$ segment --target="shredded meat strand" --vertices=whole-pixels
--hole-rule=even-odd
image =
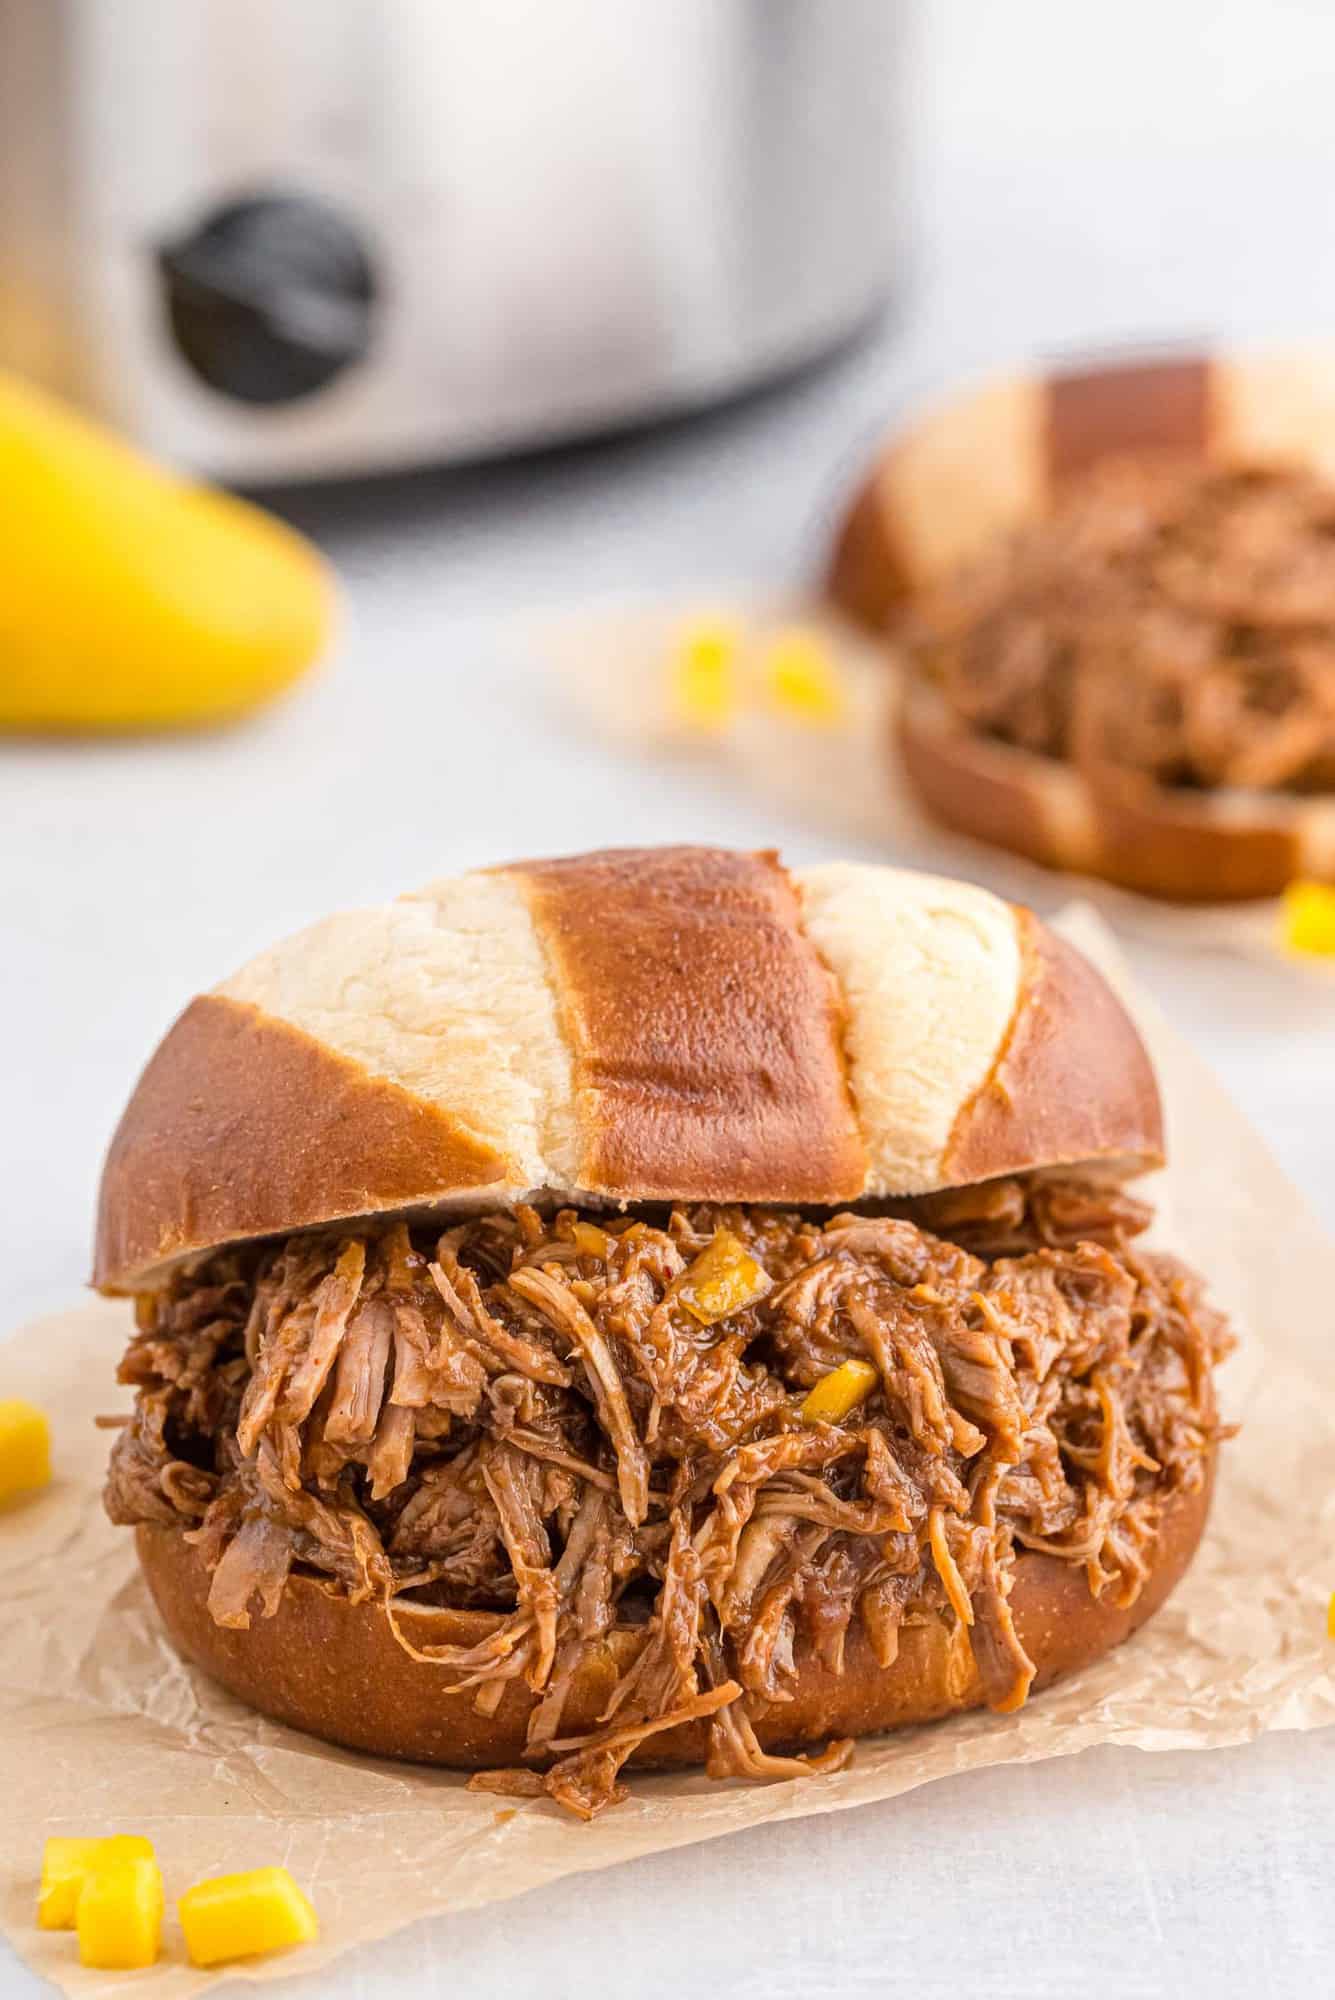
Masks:
[[[1211,1373],[1229,1338],[1189,1271],[1134,1246],[1151,1212],[1116,1188],[1070,1177],[958,1190],[871,1216],[700,1207],[626,1217],[492,1213],[436,1239],[403,1226],[223,1255],[143,1299],[120,1377],[138,1390],[134,1417],[115,1432],[106,1498],[113,1520],[180,1525],[211,1568],[210,1613],[224,1627],[274,1615],[293,1571],[326,1577],[356,1601],[383,1601],[397,1642],[490,1715],[516,1681],[532,1692],[524,1771],[478,1774],[475,1785],[518,1795],[542,1793],[586,1819],[621,1797],[623,1764],[668,1729],[699,1726],[712,1775],[785,1780],[841,1766],[851,1745],[787,1756],[761,1747],[755,1720],[782,1714],[809,1657],[837,1675],[851,1656],[890,1667],[905,1621],[943,1620],[974,1664],[983,1698],[1000,1711],[1020,1706],[1034,1677],[1008,1605],[1017,1549],[1039,1550],[1084,1570],[1091,1592],[1128,1605],[1141,1589],[1164,1499],[1197,1485],[1218,1436]],[[770,1282],[709,1325],[681,1302],[682,1276],[709,1246],[736,1240]],[[814,1383],[851,1356],[871,1361],[878,1387],[840,1423],[804,1422],[801,1405]],[[422,1643],[415,1603],[488,1610],[496,1621],[476,1644]],[[617,1633],[619,1673],[598,1715],[568,1712],[586,1662]]]

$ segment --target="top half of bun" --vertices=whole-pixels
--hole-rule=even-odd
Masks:
[[[828,1205],[931,1191],[1022,1171],[1077,1165],[1124,1177],[1162,1158],[1161,1112],[1152,1070],[1134,1027],[1099,973],[1029,913],[973,886],[883,867],[836,864],[786,870],[774,855],[676,847],[531,862],[439,881],[386,906],[333,916],[273,948],[187,1007],[147,1065],[111,1143],[100,1194],[93,1282],[112,1292],[150,1285],[170,1263],[233,1242],[389,1212],[475,1210],[533,1197],[623,1203],[670,1199]]]
[[[1328,343],[1303,349],[1186,355],[999,378],[950,399],[885,443],[838,530],[827,583],[830,599],[857,621],[879,630],[899,607],[975,559],[999,538],[1046,512],[1064,485],[1111,454],[1168,452],[1222,468],[1263,464],[1306,468],[1335,479],[1335,350]]]

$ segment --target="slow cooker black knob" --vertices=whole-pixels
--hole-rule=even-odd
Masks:
[[[179,350],[197,374],[215,390],[250,404],[281,404],[310,395],[366,355],[372,338],[376,287],[371,264],[355,229],[326,202],[306,197],[267,195],[235,201],[214,211],[200,226],[158,252],[170,323]]]

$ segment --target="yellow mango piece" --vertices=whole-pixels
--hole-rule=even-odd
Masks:
[[[720,1228],[677,1283],[677,1295],[685,1307],[703,1325],[710,1325],[755,1303],[772,1288],[772,1280],[733,1232]]]
[[[1327,1610],[1327,1636],[1335,1640],[1335,1592],[1330,1599]]]
[[[45,1414],[37,1407],[21,1399],[0,1400],[0,1505],[19,1494],[46,1486],[51,1478],[49,1425]]]
[[[312,663],[327,641],[334,611],[331,577],[318,553],[297,533],[245,500],[174,477],[104,430],[28,384],[0,373],[0,603],[4,610],[0,654],[0,728],[53,731],[112,731],[206,723],[237,715],[277,693]]]
[[[1289,951],[1303,955],[1335,956],[1335,885],[1309,880],[1299,880],[1290,884],[1283,894],[1280,919],[1282,941]]]
[[[688,626],[680,635],[669,661],[669,691],[673,715],[681,725],[699,732],[720,732],[733,720],[739,704],[739,663],[742,639],[737,625],[724,619],[701,619]]]
[[[285,1867],[268,1867],[209,1879],[193,1886],[178,1901],[178,1912],[190,1960],[200,1966],[267,1953],[317,1939],[318,1921],[311,1905]]]
[[[869,1396],[880,1380],[876,1369],[867,1362],[859,1359],[850,1359],[825,1375],[811,1390],[801,1406],[801,1416],[805,1423],[837,1423],[846,1417]]]
[[[38,1907],[38,1923],[42,1929],[71,1929],[75,1928],[79,1896],[86,1876],[98,1867],[129,1859],[153,1859],[153,1846],[146,1837],[115,1834],[107,1837],[50,1837],[45,1841]]]
[[[161,1871],[153,1860],[141,1856],[97,1862],[84,1878],[77,1903],[77,1928],[81,1964],[102,1969],[132,1969],[151,1966],[159,1955],[164,1905]]]
[[[843,719],[848,702],[841,672],[830,645],[816,632],[795,627],[776,633],[764,651],[762,662],[762,680],[769,702],[779,712],[811,726],[831,727]]]

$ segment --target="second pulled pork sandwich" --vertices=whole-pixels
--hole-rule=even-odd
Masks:
[[[704,1763],[713,1776],[788,1776],[837,1767],[856,1736],[985,1704],[1005,1711],[1121,1642],[1161,1604],[1188,1565],[1205,1523],[1219,1436],[1211,1373],[1228,1340],[1189,1270],[1136,1246],[1151,1212],[1125,1185],[1163,1157],[1159,1096],[1136,1030],[1098,973],[1028,913],[969,885],[868,866],[784,869],[774,856],[677,847],[528,863],[442,881],[386,907],[336,916],[268,952],[186,1010],[152,1058],[119,1125],[102,1178],[95,1282],[134,1299],[136,1327],[119,1374],[138,1393],[113,1448],[106,1505],[128,1526],[165,1625],[181,1651],[266,1715],[361,1750],[475,1769],[492,1789],[545,1792],[586,1818],[619,1797],[622,1765]]]
[[[895,728],[899,763],[916,799],[943,825],[1047,865],[1101,877],[1140,893],[1193,904],[1275,897],[1296,877],[1335,881],[1335,485],[1329,477],[1331,374],[1290,359],[1219,355],[997,381],[948,403],[890,442],[863,486],[838,535],[828,591],[845,612],[889,638],[901,695]]]

